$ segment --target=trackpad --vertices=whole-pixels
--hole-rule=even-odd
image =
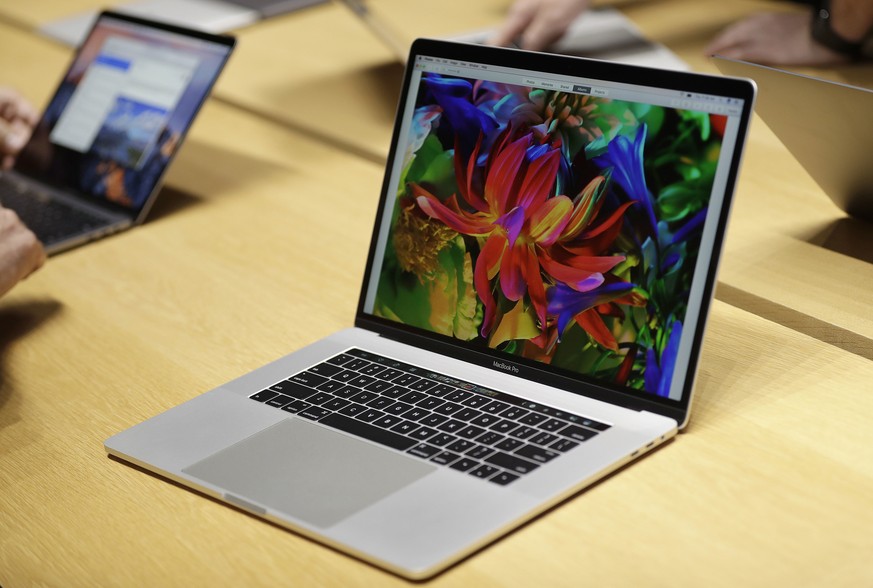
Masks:
[[[182,470],[244,499],[251,500],[319,527],[328,527],[432,472],[436,467],[347,436],[299,418],[290,418],[214,454]]]

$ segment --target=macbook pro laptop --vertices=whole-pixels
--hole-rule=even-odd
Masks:
[[[103,11],[82,44],[12,170],[0,175],[0,203],[16,212],[52,254],[141,223],[158,194],[162,178],[234,47],[234,39]]]
[[[418,40],[411,47],[354,327],[339,332],[117,434],[104,442],[107,453],[409,578],[429,577],[674,436],[688,421],[695,374],[755,90],[749,81],[436,40]]]
[[[725,74],[750,78],[754,80],[760,92],[755,109],[762,119],[832,201],[849,215],[873,222],[873,168],[870,164],[869,154],[873,146],[873,118],[869,114],[873,108],[873,90],[822,79],[743,61],[714,56],[714,64]]]

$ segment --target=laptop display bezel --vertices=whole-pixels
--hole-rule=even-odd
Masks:
[[[495,361],[518,368],[512,372],[519,377],[637,410],[647,410],[670,417],[683,427],[687,420],[706,322],[714,291],[718,264],[722,250],[733,192],[736,184],[747,129],[753,106],[755,87],[750,81],[654,69],[587,59],[420,38],[413,43],[408,64],[414,64],[417,54],[472,62],[509,66],[521,69],[582,78],[632,83],[652,87],[718,95],[743,100],[737,143],[729,165],[722,208],[718,212],[716,235],[703,289],[699,316],[693,330],[692,349],[680,400],[658,397],[650,393],[616,389],[568,372],[558,372],[542,364],[492,349],[472,348],[457,340],[369,314],[365,310],[365,303],[372,276],[377,244],[392,174],[392,165],[400,139],[400,124],[395,125],[365,272],[356,318],[356,326],[378,332],[383,336],[494,370],[502,369],[493,365]],[[405,72],[398,110],[398,120],[403,114],[412,77],[412,66]]]

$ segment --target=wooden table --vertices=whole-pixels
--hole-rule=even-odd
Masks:
[[[110,435],[352,322],[383,167],[316,135],[310,136],[217,99],[207,103],[170,175],[167,188],[146,225],[56,257],[0,301],[0,584],[4,586],[393,586],[406,581],[105,456],[101,442]],[[605,480],[429,582],[435,586],[863,586],[873,584],[873,422],[873,362],[858,354],[718,300],[713,308],[701,362],[692,421],[687,433],[638,463]],[[780,201],[763,199],[757,189],[769,186],[766,173],[775,173],[774,191],[782,194],[793,171],[777,144],[757,130],[749,155],[776,156],[775,164],[748,158],[725,258],[742,255],[736,271],[758,272],[745,249],[754,237],[763,245],[816,231],[812,219],[828,202],[801,178],[799,205],[769,227]],[[19,87],[38,104],[45,100],[68,58],[67,50],[0,23],[0,79]],[[852,270],[845,256],[817,248],[838,275]],[[807,254],[806,247],[791,245],[783,255]],[[775,305],[794,299],[774,290]],[[827,330],[839,318],[817,318]],[[750,220],[757,206],[764,206],[756,225]],[[844,301],[831,289],[833,306]]]

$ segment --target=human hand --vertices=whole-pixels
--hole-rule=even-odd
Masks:
[[[0,206],[0,297],[21,280],[27,277],[42,266],[46,259],[46,254],[42,245],[35,236],[20,220],[15,212]]]
[[[849,57],[834,51],[818,43],[812,38],[811,27],[811,16],[807,13],[762,13],[750,16],[728,27],[715,38],[706,49],[707,55],[717,54],[724,57],[774,65],[802,65],[815,66],[835,64],[848,61]]]
[[[591,0],[516,0],[509,10],[508,16],[488,41],[488,45],[507,46],[517,42],[522,49],[538,51],[545,49],[563,36],[574,19],[588,8]]]
[[[8,87],[0,86],[0,169],[8,169],[12,164],[15,157],[28,140],[37,121],[37,112],[29,102],[17,91]]]

